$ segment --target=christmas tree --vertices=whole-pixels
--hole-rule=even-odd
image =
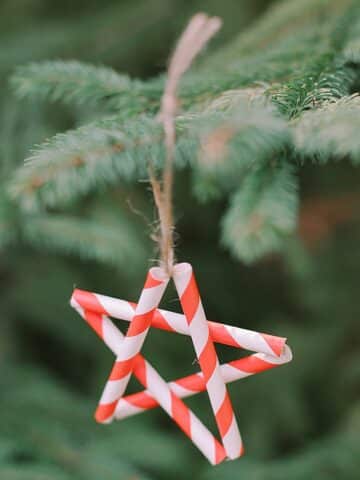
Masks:
[[[137,478],[141,479],[186,478],[192,474],[203,480],[236,478],[241,475],[251,479],[357,479],[359,462],[358,335],[356,277],[360,260],[357,245],[360,238],[358,181],[360,156],[359,123],[360,5],[350,0],[317,0],[266,2],[190,2],[153,0],[145,2],[78,2],[76,8],[32,0],[21,5],[22,15],[14,14],[12,1],[1,6],[3,79],[1,136],[2,180],[0,214],[2,257],[3,317],[0,350],[3,372],[1,389],[0,478],[13,480]],[[165,83],[166,58],[187,17],[201,8],[224,18],[224,30],[181,81],[179,95],[181,103],[176,121],[175,184],[176,249],[178,258],[191,261],[196,270],[208,316],[216,321],[287,336],[294,350],[294,363],[229,386],[247,449],[245,458],[212,469],[159,409],[109,426],[97,426],[91,418],[111,356],[67,305],[74,282],[82,288],[135,300],[150,260],[157,255],[151,237],[156,216],[149,188],[147,169],[149,162],[161,173],[165,157],[163,130],[157,116]],[[144,350],[168,380],[193,371],[191,343],[169,334],[154,332]],[[205,399],[200,396],[187,401],[207,424],[211,424],[211,411],[204,409]],[[218,349],[224,361],[234,358],[232,350]]]

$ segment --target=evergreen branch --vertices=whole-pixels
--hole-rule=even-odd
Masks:
[[[257,167],[282,151],[287,147],[290,141],[289,129],[286,122],[281,118],[273,106],[266,102],[266,98],[256,94],[251,102],[239,94],[237,99],[232,98],[232,106],[227,115],[215,114],[210,122],[207,116],[202,117],[200,123],[200,149],[197,166],[196,192],[200,199],[204,200],[209,196],[213,196],[221,191],[230,191],[237,186],[245,174],[250,168]],[[196,130],[196,126],[192,130]]]
[[[129,122],[125,125],[116,116],[54,137],[34,150],[32,155],[18,171],[10,188],[11,194],[15,197],[21,199],[24,205],[31,205],[39,201],[49,205],[64,204],[95,189],[114,184],[119,180],[132,181],[147,177],[147,162],[151,159],[156,167],[161,167],[164,157],[161,127],[157,121],[148,117],[143,117],[135,122]],[[279,151],[289,141],[289,131],[286,124],[260,93],[246,90],[230,93],[208,105],[204,112],[196,114],[188,114],[178,118],[177,122],[178,142],[176,150],[176,166],[180,167],[196,158],[200,138],[202,138],[202,149],[198,166],[204,177],[218,177],[217,182],[227,189],[238,182],[244,170],[272,156],[275,151]],[[254,98],[249,105],[249,95]],[[223,137],[225,141],[220,146]]]
[[[268,45],[254,56],[249,54],[249,47],[246,40],[247,49],[243,47],[234,55],[235,46],[231,44],[231,58],[228,66],[224,55],[220,56],[221,68],[214,68],[215,62],[206,63],[197,72],[186,76],[181,87],[182,106],[186,109],[192,109],[195,104],[201,104],[226,90],[250,86],[256,81],[271,82],[281,81],[294,76],[294,72],[302,71],[305,65],[323,64],[321,57],[331,52],[329,37],[333,24],[332,17],[320,27],[317,21],[308,22],[311,15],[306,14],[304,21],[306,28],[302,26],[299,31],[293,32],[291,40],[287,37],[274,45]],[[159,100],[164,83],[163,76],[146,82],[132,80],[105,67],[95,67],[77,62],[58,62],[34,63],[19,68],[13,77],[12,82],[19,96],[30,96],[36,98],[47,98],[51,100],[61,100],[71,103],[90,103],[104,106],[110,110],[128,109],[128,115],[148,111],[154,112],[158,108]],[[292,2],[290,8],[295,22],[299,21],[299,13],[307,9],[296,7]],[[317,5],[308,5],[309,11],[321,11],[325,8],[322,1]],[[288,7],[283,4],[281,8],[288,14]],[[340,12],[345,8],[341,5]],[[286,18],[281,13],[280,18]]]
[[[342,98],[336,102],[327,103],[320,109],[305,112],[293,125],[295,152],[304,158],[308,157],[313,158],[322,163],[326,162],[332,158],[336,158],[340,159],[348,156],[354,164],[360,164],[360,139],[358,134],[360,127],[360,97],[356,95]]]
[[[181,89],[182,104],[187,108],[197,104],[201,104],[228,90],[243,88],[252,88],[255,84],[282,82],[294,76],[294,72],[301,72],[305,65],[313,64],[319,56],[329,52],[328,45],[317,44],[317,37],[314,32],[307,32],[304,39],[303,35],[298,40],[301,46],[295,44],[287,45],[283,47],[259,52],[255,57],[250,55],[235,57],[229,67],[223,66],[217,70],[213,69],[206,70],[202,69],[185,77]],[[306,48],[307,44],[311,49],[314,43],[318,46],[310,55]]]
[[[136,122],[129,122],[125,125],[116,116],[55,136],[33,150],[32,155],[18,171],[10,187],[11,194],[16,197],[22,197],[24,204],[30,206],[38,200],[50,205],[57,203],[65,204],[78,196],[108,184],[114,184],[120,177],[126,181],[146,177],[146,165],[150,158],[157,165],[161,164],[163,157],[161,141],[162,137],[162,130],[160,124],[153,119],[144,117]]]
[[[339,35],[344,32],[344,23],[348,24],[348,12],[350,0],[339,3],[335,0],[327,2],[308,0],[305,5],[292,2],[280,2],[269,11],[262,19],[264,31],[256,24],[227,47],[220,49],[218,53],[211,56],[199,70],[196,76],[188,80],[193,89],[203,87],[203,96],[207,86],[207,91],[219,93],[220,89],[227,89],[251,86],[256,80],[273,84],[279,82],[281,87],[275,85],[274,92],[280,87],[280,94],[293,93],[292,97],[305,105],[315,98],[323,96],[323,88],[332,90],[333,80],[325,76],[334,74],[343,67],[343,60],[336,57],[342,46]],[[289,116],[293,116],[293,102],[285,102],[283,112]],[[253,49],[264,32],[264,42],[254,55]],[[323,77],[313,93],[311,87],[323,72]],[[353,17],[354,22],[358,16],[360,11],[356,10]],[[278,14],[281,27],[276,25]],[[265,40],[268,33],[271,37]],[[308,91],[310,98],[306,99]],[[351,73],[350,69],[345,73]],[[332,15],[328,14],[331,9]]]
[[[239,102],[237,106],[231,110],[230,115],[217,115],[209,119],[207,115],[202,118],[201,151],[199,164],[206,170],[224,171],[228,174],[234,174],[245,167],[252,166],[283,146],[285,141],[289,139],[289,130],[287,124],[277,113],[271,105],[257,105],[246,102]]]
[[[296,117],[306,110],[316,108],[329,101],[334,101],[345,95],[349,94],[351,86],[355,80],[355,73],[352,69],[341,64],[337,65],[332,58],[332,55],[327,54],[319,58],[317,62],[311,65],[305,72],[286,83],[278,87],[273,87],[269,88],[268,93],[281,112],[285,114],[290,118]]]
[[[260,84],[255,86],[246,88],[226,90],[209,102],[203,109],[203,114],[214,113],[229,113],[234,112],[237,110],[242,111],[242,107],[248,109],[252,106],[262,108],[270,108],[269,102],[265,94],[267,85],[265,84]]]
[[[239,189],[232,198],[230,207],[222,222],[223,230],[222,241],[231,250],[233,254],[244,262],[249,263],[268,253],[279,250],[285,238],[295,230],[298,205],[297,185],[292,166],[288,164],[282,164],[276,167],[268,166],[248,175]]]
[[[24,66],[18,67],[11,79],[11,84],[18,97],[55,101],[61,101],[71,105],[76,104],[81,105],[85,104],[105,106],[109,110],[117,110],[121,108],[125,108],[139,112],[145,110],[152,101],[156,100],[157,107],[160,93],[138,80],[132,80],[126,75],[120,75],[111,68],[100,66],[95,66],[75,61],[55,61],[51,62],[33,63]]]
[[[23,224],[22,233],[25,240],[37,248],[52,250],[66,254],[75,255],[86,260],[90,259],[117,267],[127,267],[133,272],[144,263],[146,258],[146,251],[132,223],[125,218],[121,216],[121,212],[117,212],[116,219],[112,218],[111,222],[105,222],[98,219],[94,220],[90,219],[77,218],[63,215],[52,215],[32,216]]]
[[[181,166],[195,158],[196,192],[203,199],[237,188],[246,173],[257,178],[269,160],[288,153],[292,131],[296,135],[297,153],[306,155],[312,144],[306,145],[306,125],[293,120],[291,130],[284,119],[269,104],[269,99],[285,117],[293,119],[307,119],[303,112],[318,112],[325,106],[349,94],[356,78],[356,69],[344,62],[341,51],[345,43],[344,36],[351,16],[342,14],[347,12],[348,4],[340,6],[332,1],[325,3],[321,0],[306,4],[305,15],[298,24],[294,13],[295,31],[291,38],[287,35],[278,36],[272,28],[273,41],[254,57],[243,50],[233,61],[217,72],[205,65],[185,79],[181,94],[185,114],[177,119],[178,142],[176,156],[176,165]],[[40,202],[50,205],[66,203],[95,189],[114,184],[119,180],[132,181],[147,177],[146,168],[149,159],[155,163],[155,168],[161,168],[164,156],[161,127],[154,118],[141,116],[129,122],[124,122],[131,114],[153,109],[158,103],[163,81],[161,77],[143,83],[131,80],[103,67],[97,68],[75,62],[56,62],[44,64],[33,64],[17,71],[13,80],[20,96],[34,96],[73,103],[92,102],[112,108],[125,108],[125,114],[85,126],[73,131],[58,135],[36,148],[26,165],[18,171],[11,187],[12,194],[26,205]],[[309,11],[323,12],[328,7],[342,16],[340,20],[333,12],[319,24],[318,20],[307,21]],[[293,1],[289,7],[282,1],[281,8],[288,13],[300,10]],[[330,156],[329,147],[319,145],[319,155]],[[258,88],[248,87],[259,81],[271,82]],[[255,101],[249,102],[248,93],[255,91]],[[315,131],[308,131],[309,139],[315,136]],[[353,147],[352,155],[357,156]]]

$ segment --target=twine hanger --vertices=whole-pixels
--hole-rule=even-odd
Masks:
[[[202,12],[193,17],[180,37],[170,61],[159,113],[158,117],[163,126],[164,131],[165,163],[161,178],[157,178],[152,163],[148,167],[148,172],[154,198],[158,213],[160,228],[160,235],[158,239],[160,254],[160,266],[165,269],[167,274],[171,275],[175,260],[174,251],[174,236],[173,193],[174,173],[173,168],[175,152],[176,138],[175,121],[178,109],[177,91],[180,79],[189,68],[193,60],[211,38],[221,27],[221,19],[217,17],[209,17]]]

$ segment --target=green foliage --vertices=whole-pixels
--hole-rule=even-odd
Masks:
[[[0,97],[0,246],[1,250],[0,421],[0,479],[9,480],[187,479],[189,475],[205,480],[216,478],[357,480],[359,468],[359,332],[358,277],[360,265],[359,187],[359,69],[360,8],[357,0],[331,0],[225,1],[139,0],[74,2],[69,10],[62,1],[4,1],[0,7],[0,68],[2,75]],[[136,301],[146,268],[155,262],[149,238],[156,226],[146,167],[151,160],[159,172],[163,165],[163,131],[156,117],[163,87],[166,58],[186,19],[199,8],[224,17],[224,30],[183,80],[180,87],[181,112],[177,119],[176,180],[177,258],[193,262],[207,314],[217,321],[288,337],[294,352],[294,363],[229,386],[246,449],[245,458],[212,469],[160,409],[108,426],[97,426],[91,416],[113,360],[110,353],[68,305],[73,285]],[[188,339],[152,330],[144,352],[167,380],[195,371],[193,350]],[[188,402],[210,427],[213,418],[205,396],[198,395]],[[221,361],[238,357],[238,351],[218,348]],[[176,309],[171,296],[163,308]]]
[[[127,75],[120,75],[110,68],[106,67],[97,67],[74,61],[57,61],[38,64],[31,64],[18,68],[12,78],[12,85],[20,98],[32,98],[54,102],[60,100],[71,105],[102,105],[110,110],[129,109],[140,111],[149,105],[150,101],[143,93],[146,87],[142,82],[130,79]],[[155,98],[159,98],[159,92],[154,92]],[[147,95],[151,94],[150,90]]]
[[[250,263],[254,258],[258,258],[268,251],[275,251],[280,250],[283,240],[295,229],[298,203],[296,181],[294,174],[289,165],[279,165],[269,166],[258,170],[247,176],[237,192],[232,198],[230,208],[223,220],[223,243],[228,246],[236,256]]]
[[[162,149],[162,132],[160,124],[152,119],[144,117],[141,122],[124,122],[114,117],[96,122],[63,134],[58,134],[45,143],[35,149],[32,156],[28,159],[24,168],[20,169],[11,188],[12,194],[17,198],[24,199],[28,207],[34,203],[34,197],[38,192],[42,200],[47,204],[52,205],[69,202],[80,194],[84,195],[90,191],[108,184],[114,184],[119,177],[128,180],[138,177],[145,178],[146,174],[146,166],[150,159],[160,162],[162,158],[159,154]]]
[[[195,169],[195,191],[201,200],[218,196],[221,191],[230,192],[238,189],[250,168],[254,177],[260,170],[259,166],[273,161],[277,157],[287,158],[286,150],[302,157],[317,154],[324,162],[334,155],[356,154],[345,138],[347,149],[340,145],[343,128],[337,130],[330,145],[324,147],[309,120],[313,116],[316,123],[323,106],[348,96],[356,82],[357,71],[354,65],[345,63],[342,47],[349,41],[349,10],[354,15],[360,13],[347,1],[340,6],[330,1],[331,7],[319,25],[318,16],[309,22],[302,21],[297,14],[321,14],[326,4],[319,1],[309,5],[309,10],[290,4],[277,6],[273,12],[271,28],[267,30],[264,21],[234,44],[238,55],[233,62],[224,53],[221,72],[211,70],[211,61],[206,62],[184,80],[181,95],[184,111],[178,125],[179,144],[177,165],[192,164]],[[146,178],[146,167],[149,161],[155,162],[155,168],[161,168],[163,157],[161,128],[153,114],[158,107],[163,80],[159,78],[145,82],[130,79],[108,68],[91,66],[77,62],[58,62],[21,66],[12,78],[12,84],[19,96],[46,99],[73,104],[91,104],[122,111],[117,116],[105,118],[56,136],[35,148],[32,155],[16,175],[11,187],[13,198],[27,206],[36,204],[63,205],[100,188],[115,185],[120,179],[127,182]],[[292,234],[297,224],[292,220],[285,228],[273,228],[272,241],[267,240],[266,228],[258,230],[257,235],[265,238],[260,249],[236,228],[237,236],[225,234],[226,243],[239,258],[249,262],[283,244],[284,233]],[[286,17],[287,29],[294,22],[293,38],[279,36],[261,52],[249,55],[245,47],[254,35],[267,37],[276,25],[280,26]],[[261,199],[255,194],[248,198],[244,194],[236,197],[247,204],[246,209],[255,210]],[[267,81],[261,92],[255,89],[255,102],[249,88],[254,82]],[[343,103],[342,110],[347,117],[343,121],[351,122],[350,111]],[[232,210],[232,219],[243,210],[238,206]],[[288,188],[278,182],[279,195]],[[295,208],[291,202],[283,208],[290,212]],[[226,92],[230,88],[237,88],[232,95]],[[263,225],[274,224],[270,217]],[[291,66],[290,56],[298,63]],[[266,78],[260,73],[268,70]],[[287,66],[283,71],[279,62]],[[243,225],[240,217],[236,223]],[[307,123],[312,132],[306,131]],[[299,42],[303,42],[301,54]]]
[[[194,142],[195,150],[191,156],[196,157],[194,189],[198,198],[203,201],[237,189],[239,184],[247,173],[268,162],[269,158],[274,157],[286,149],[290,141],[290,130],[287,124],[267,101],[263,89],[244,91],[233,91],[223,95],[209,105],[204,114],[194,121],[189,133],[198,136],[200,147]]]
[[[304,113],[294,124],[294,140],[297,153],[305,158],[312,158],[325,164],[331,158],[338,159],[349,158],[355,165],[359,164],[360,158],[360,143],[357,133],[359,128],[360,98],[356,95],[348,97],[343,97],[339,101],[326,103],[320,108],[316,110],[310,110]]]
[[[142,453],[142,461],[146,461],[147,468],[151,468],[152,463],[165,473],[172,469],[172,463],[176,460],[186,461],[186,455],[180,455],[170,435],[154,434],[150,445],[144,437],[147,427],[135,421],[133,426],[128,425],[123,427],[123,436],[117,447],[120,457],[109,455],[116,435],[116,431],[99,434],[95,424],[89,422],[84,409],[90,410],[91,406],[81,397],[63,391],[60,385],[50,379],[48,375],[35,369],[31,369],[32,389],[27,388],[26,379],[29,373],[28,369],[18,366],[10,371],[18,384],[14,385],[11,379],[3,380],[1,386],[9,392],[2,396],[1,405],[8,413],[6,428],[2,435],[3,443],[7,442],[7,451],[3,462],[6,466],[0,469],[1,474],[9,474],[9,478],[29,480],[55,478],[60,480],[74,478],[87,478],[95,480],[102,478],[111,479],[136,477],[142,480],[147,480],[152,477],[130,463],[138,448]],[[31,412],[32,422],[28,429],[23,427],[23,419],[19,418],[16,413],[25,403]],[[23,468],[11,464],[11,457],[15,459],[17,455],[26,458],[29,465]],[[137,445],[130,445],[126,439],[134,428]],[[22,440],[17,446],[10,441],[17,432],[21,432]],[[75,421],[77,426],[75,433],[69,432],[69,426]],[[167,457],[162,458],[162,450],[167,449]],[[141,449],[141,436],[147,448]],[[37,466],[30,466],[37,459]],[[71,403],[71,411],[67,408]],[[44,415],[48,423],[43,421]],[[126,455],[128,460],[123,460]]]
[[[302,75],[281,86],[278,91],[275,88],[272,94],[273,99],[281,111],[291,118],[296,117],[304,111],[320,106],[325,102],[334,101],[348,94],[356,77],[355,73],[352,69],[344,67],[337,67],[332,65],[332,60],[327,54],[325,57],[317,59],[316,66],[311,66],[306,72],[306,76]]]
[[[359,450],[356,444],[357,440],[357,435],[342,432],[324,444],[320,445],[314,444],[309,447],[299,458],[294,459],[290,459],[286,462],[267,462],[263,464],[252,462],[244,461],[242,472],[249,480],[286,480],[294,477],[300,480],[306,480],[310,476],[319,480],[324,480],[328,479],[330,475],[336,478],[356,478],[357,473],[360,463],[358,459],[359,455]],[[220,472],[209,471],[199,478],[203,480],[210,480],[218,478],[219,473],[223,480],[231,480],[234,474],[233,470],[229,465],[219,467]]]
[[[83,259],[92,259],[115,266],[129,264],[129,271],[136,269],[147,260],[143,243],[139,239],[139,234],[130,222],[120,218],[120,213],[108,223],[103,222],[101,218],[93,219],[85,219],[59,215],[46,215],[32,216],[30,221],[24,223],[23,234],[27,241],[36,247],[51,250],[57,250],[61,253],[68,254],[73,254]]]
[[[255,101],[249,104],[249,98],[236,99],[235,94],[232,98],[233,105],[225,112],[209,115],[210,111],[201,116],[199,127],[201,147],[198,167],[203,174],[216,176],[219,184],[223,181],[224,186],[230,187],[237,186],[244,174],[251,168],[268,162],[272,155],[277,155],[281,150],[285,149],[290,140],[289,128],[286,123],[277,113],[271,105],[258,105]],[[197,124],[189,131],[197,133]],[[216,104],[220,108],[221,104],[219,100]]]

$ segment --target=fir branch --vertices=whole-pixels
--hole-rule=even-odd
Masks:
[[[251,106],[265,107],[269,107],[269,102],[265,94],[268,85],[260,82],[256,86],[245,88],[226,90],[209,102],[203,109],[203,114],[210,113],[230,112],[237,110],[235,109],[241,110],[243,107],[248,108]]]
[[[24,206],[30,206],[39,202],[51,205],[68,203],[78,197],[96,189],[115,184],[119,180],[132,181],[147,177],[146,168],[150,159],[157,169],[162,165],[164,154],[162,142],[163,133],[159,124],[155,119],[143,117],[125,125],[117,116],[79,128],[76,130],[57,135],[34,150],[32,155],[17,172],[10,188],[11,195],[21,200]],[[199,139],[203,139],[200,159],[197,165],[203,177],[216,176],[218,182],[227,190],[238,181],[246,169],[263,161],[274,153],[279,151],[289,142],[289,131],[286,124],[260,93],[245,90],[234,92],[210,104],[203,112],[183,115],[177,121],[178,143],[176,149],[176,166],[180,167],[190,162],[196,163]],[[227,131],[231,132],[222,147],[216,141],[218,148],[214,148],[214,141],[219,140],[219,134]],[[249,105],[249,96],[254,97]]]
[[[352,85],[355,80],[355,72],[350,68],[346,67],[342,64],[337,65],[333,59],[331,54],[325,54],[314,63],[304,72],[290,81],[278,87],[273,87],[269,88],[268,93],[281,112],[285,114],[290,118],[296,117],[306,110],[316,108],[329,101],[334,101],[344,96],[349,94]]]
[[[243,88],[251,88],[256,84],[280,82],[293,77],[295,72],[303,71],[304,64],[308,65],[313,58],[328,52],[328,46],[325,47],[322,43],[318,44],[316,50],[309,56],[306,45],[311,48],[318,40],[314,32],[307,32],[304,39],[302,35],[298,40],[301,46],[292,43],[283,47],[259,52],[256,56],[248,55],[233,58],[232,62],[228,67],[223,66],[217,70],[212,70],[201,69],[197,72],[185,77],[181,88],[182,96],[182,103],[185,108],[191,108],[196,104],[200,104],[213,99],[215,95],[219,95],[228,90]]]
[[[270,100],[286,118],[301,119],[304,112],[315,112],[349,94],[356,78],[356,69],[345,63],[341,51],[346,42],[345,36],[350,17],[347,10],[351,0],[342,2],[317,0],[300,7],[294,2],[288,5],[284,2],[274,9],[280,26],[286,17],[294,29],[290,39],[287,31],[278,33],[270,24],[270,14],[263,22],[262,41],[269,42],[254,56],[245,47],[248,41],[245,37],[238,43],[240,51],[228,62],[223,58],[222,69],[214,69],[215,63],[208,62],[186,78],[180,94],[185,114],[177,119],[178,144],[176,154],[176,166],[195,165],[196,193],[203,199],[237,188],[246,173],[257,176],[258,170],[274,158],[290,153],[292,131],[296,137],[296,153],[306,156],[312,144],[306,145],[306,124],[292,122],[291,131],[286,122],[266,100]],[[56,62],[40,65],[36,63],[18,71],[13,81],[17,86],[20,95],[63,100],[69,103],[89,102],[113,108],[123,105],[125,113],[57,136],[36,148],[26,165],[18,171],[11,186],[11,194],[28,206],[38,202],[50,205],[68,203],[89,192],[115,183],[120,180],[135,181],[146,177],[147,161],[152,160],[157,168],[162,168],[164,156],[161,127],[153,117],[138,116],[126,122],[134,113],[152,109],[158,103],[163,81],[162,76],[144,83],[131,80],[103,67],[97,68],[75,62]],[[313,151],[324,158],[331,155],[328,147],[319,145],[318,149],[313,145]],[[255,91],[256,101],[249,101],[247,92]],[[345,151],[339,134],[334,141],[339,141],[339,151]],[[59,73],[58,79],[50,78],[53,69]],[[316,15],[329,11],[320,22]],[[356,157],[355,147],[347,148]],[[316,131],[310,131],[309,138],[314,137]],[[260,87],[252,88],[262,82],[267,82]]]
[[[59,214],[31,216],[22,224],[22,235],[26,241],[37,248],[52,250],[66,254],[75,255],[86,260],[95,260],[119,268],[125,267],[132,271],[136,271],[146,260],[146,251],[132,223],[122,216],[121,212],[117,212],[116,219],[112,218],[112,222],[106,221],[78,218]]]
[[[232,198],[230,207],[222,222],[223,229],[222,242],[230,249],[234,255],[243,261],[249,263],[268,253],[279,250],[287,236],[295,231],[298,206],[297,184],[293,169],[289,164],[282,164],[275,167],[268,166],[248,175],[239,189]]]
[[[64,204],[70,202],[79,195],[83,195],[92,190],[109,184],[113,184],[120,178],[127,181],[146,177],[146,165],[151,158],[156,165],[162,162],[163,156],[161,141],[162,137],[162,130],[160,124],[153,119],[144,117],[136,122],[129,122],[125,125],[116,117],[96,122],[72,131],[57,135],[33,150],[31,157],[27,159],[25,164],[16,174],[10,188],[12,196],[23,199],[24,206],[31,206],[39,200],[50,205],[57,203]]]
[[[156,107],[161,93],[138,80],[132,80],[126,75],[121,75],[110,68],[102,66],[95,66],[75,61],[51,61],[53,62],[32,63],[24,66],[18,67],[11,79],[11,85],[19,98],[28,98],[44,100],[48,100],[52,102],[59,101],[72,105],[98,105],[103,106],[110,110],[117,110],[124,108],[138,112],[143,111],[156,99]]]
[[[225,90],[251,86],[256,82],[262,82],[275,84],[275,88],[291,86],[293,82],[298,82],[297,89],[306,81],[308,91],[311,87],[313,79],[323,72],[332,72],[338,68],[334,62],[334,49],[329,38],[338,23],[330,16],[329,20],[321,23],[314,19],[292,32],[291,36],[263,46],[261,50],[250,54],[251,47],[235,54],[234,43],[230,44],[232,53],[230,59],[219,57],[219,65],[211,62],[200,68],[197,73],[188,77],[184,82],[183,95],[187,106],[190,98],[194,102],[199,102],[202,98],[216,95]],[[343,65],[343,61],[339,61],[339,65]],[[276,85],[279,81],[280,85]]]
[[[199,120],[200,151],[198,157],[196,183],[196,193],[202,201],[209,197],[222,190],[226,192],[230,191],[238,185],[244,175],[250,168],[257,167],[282,151],[287,147],[290,141],[289,129],[285,120],[280,117],[274,107],[266,102],[266,98],[261,95],[255,94],[250,101],[243,95],[238,94],[237,98],[233,94],[230,109],[227,103],[221,105],[229,108],[227,114],[216,114],[211,118],[205,115]],[[195,125],[191,131],[197,130]]]
[[[327,162],[330,158],[341,159],[345,157],[350,158],[353,163],[358,165],[360,162],[360,139],[358,134],[360,127],[360,97],[356,95],[344,97],[334,103],[332,102],[326,104],[320,109],[305,112],[293,125],[294,141],[296,152],[301,158],[311,158],[323,163]]]

